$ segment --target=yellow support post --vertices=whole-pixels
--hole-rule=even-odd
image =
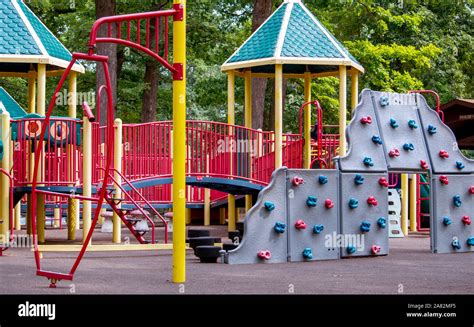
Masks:
[[[36,76],[34,72],[30,71],[29,73],[28,88],[28,113],[35,113],[36,109]],[[28,235],[32,235],[32,228],[31,224],[32,210],[31,205],[32,201],[31,194],[27,194],[27,213],[26,217],[27,231]],[[28,170],[30,182],[32,178],[32,172],[34,164],[34,155],[31,154],[29,157],[29,161]]]
[[[0,234],[3,240],[8,240],[9,234],[9,209],[10,187],[10,181],[7,175],[1,174],[0,179]],[[5,110],[3,110],[0,116],[1,126],[1,140],[3,144],[3,158],[1,161],[1,168],[2,168],[9,172],[11,168],[10,166],[11,162],[10,157],[10,144],[11,140],[10,133],[11,128],[10,125],[10,114]]]
[[[182,79],[174,79],[173,84],[173,136],[174,140],[173,181],[173,241],[173,283],[184,283],[186,280],[186,247],[185,243],[186,233],[185,217],[186,207],[186,148],[186,0],[174,0],[175,7],[180,7],[183,11],[182,20],[175,19],[173,23],[173,45],[174,63],[182,65],[182,70],[183,74]]]
[[[410,184],[410,231],[412,232],[416,232],[417,230],[417,180],[417,176],[418,175],[415,174],[411,175]]]
[[[282,167],[283,160],[282,151],[282,145],[283,147],[282,138],[283,114],[283,107],[282,109],[283,101],[283,65],[277,63],[275,66],[275,125],[274,129],[275,137],[275,169]]]
[[[15,207],[14,212],[14,216],[15,230],[17,231],[21,231],[21,200]]]
[[[186,208],[186,223],[187,225],[191,223],[191,210],[190,208]]]
[[[226,209],[225,207],[221,207],[220,209],[219,207],[219,223],[220,225],[224,225],[225,223]]]
[[[211,222],[211,191],[209,188],[205,188],[204,191],[204,226],[210,226]],[[207,154],[206,159],[206,172],[209,173],[209,154]]]
[[[122,171],[122,135],[123,131],[121,119],[115,119],[114,126],[114,137],[115,135],[114,144],[114,167],[117,171],[114,172],[114,178],[118,185],[114,185],[115,192],[114,193],[114,198],[121,199],[123,195],[121,190],[119,186],[122,182],[122,179],[119,173],[117,173]],[[113,243],[121,243],[121,220],[119,216],[114,212],[113,217]],[[121,209],[121,204],[118,204],[117,207]]]
[[[233,127],[235,124],[235,75],[233,71],[229,71],[228,74],[228,124],[232,126],[229,131],[229,135],[230,139],[229,141],[233,141],[233,137],[234,131]],[[232,231],[236,229],[236,223],[235,200],[235,196],[229,193],[228,198],[228,230]],[[230,170],[231,176],[233,173],[233,152],[230,152]]]
[[[40,115],[45,116],[46,110],[46,64],[38,64],[37,79],[37,106],[36,113]],[[43,243],[45,242],[45,196],[42,194],[37,194],[37,224],[38,242]],[[44,152],[40,159],[38,174],[38,180],[43,182],[44,176]]]
[[[402,196],[402,204],[401,221],[401,225],[402,231],[404,235],[408,235],[408,225],[409,203],[409,190],[408,175],[406,174],[402,174],[401,180]]]
[[[304,116],[304,138],[305,142],[304,147],[304,156],[303,169],[309,169],[311,164],[311,105],[307,105],[305,109]],[[311,85],[312,81],[311,73],[307,71],[304,75],[304,98],[305,103],[310,102],[312,98],[311,90],[312,91]],[[320,119],[320,117],[317,118]]]
[[[235,196],[233,195],[229,195],[228,200],[228,231],[235,231],[236,229],[236,222],[237,218],[236,211],[236,205]]]
[[[92,191],[91,187],[92,183],[92,125],[88,118],[84,116],[83,119],[83,159],[82,163],[83,167],[83,196],[88,197],[92,197]],[[91,201],[83,201],[82,219],[83,221],[83,243],[84,243],[88,233],[91,226]]]
[[[358,92],[359,84],[359,73],[356,71],[354,71],[351,76],[351,104],[352,110],[355,110],[356,106],[357,107],[359,99],[359,90]]]
[[[252,127],[252,116],[253,112],[252,101],[252,73],[250,69],[245,72],[244,80],[245,88],[245,93],[244,100],[245,104],[244,109],[245,123],[245,127],[251,129]],[[246,212],[249,211],[252,206],[252,195],[245,195],[245,208]],[[250,178],[252,176],[251,163],[251,158],[249,154],[246,155],[249,155],[247,159],[248,169],[248,174]],[[248,141],[249,142],[253,141],[249,138]],[[249,137],[252,137],[250,134]]]
[[[346,138],[345,133],[347,122],[347,98],[346,100],[347,92],[347,71],[346,66],[339,66],[339,78],[340,82],[339,91],[339,138],[340,136],[339,145],[339,154],[341,157],[346,155]]]
[[[79,209],[79,201],[76,199],[68,199],[67,223],[68,231],[68,240],[75,240],[75,232],[78,227]],[[68,85],[68,118],[77,118],[77,72],[71,72],[69,76]],[[75,158],[74,153],[75,150],[73,145],[68,145],[67,148],[68,157],[71,158],[68,162],[68,176],[71,181],[74,176],[73,165],[72,158]]]

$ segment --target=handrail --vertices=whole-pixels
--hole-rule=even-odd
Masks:
[[[95,122],[96,119],[90,107],[86,101],[84,101],[82,105],[84,113],[84,114],[89,121],[90,122],[92,123]]]
[[[322,151],[322,128],[323,112],[321,107],[318,101],[314,99],[314,101],[307,102],[302,105],[299,110],[299,133],[303,138],[303,111],[305,107],[309,105],[313,105],[316,107],[317,111],[317,119],[318,117],[317,126],[317,145],[318,157],[313,161],[322,161],[321,155]],[[305,142],[312,142],[309,140],[305,140]],[[311,167],[313,163],[311,163],[310,166]],[[326,165],[327,167],[327,162]]]
[[[9,194],[10,192],[9,201],[9,226],[10,231],[9,240],[12,241],[14,236],[13,215],[14,205],[14,199],[13,201],[14,193],[13,194],[14,186],[14,181],[12,175],[4,169],[0,167],[0,174],[2,174],[6,176],[10,181]],[[0,248],[0,252],[7,250],[9,248],[7,245],[6,247]]]
[[[424,94],[430,94],[434,96],[436,101],[436,110],[438,114],[444,123],[444,113],[440,108],[440,97],[438,93],[432,90],[411,90],[407,93],[411,94],[415,93]]]

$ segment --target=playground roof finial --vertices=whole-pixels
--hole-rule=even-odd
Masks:
[[[245,42],[222,66],[222,71],[249,68],[254,72],[272,73],[274,64],[284,64],[286,72],[299,74],[309,70],[314,73],[337,71],[340,65],[352,67],[363,74],[364,68],[320,22],[300,0],[286,0]]]

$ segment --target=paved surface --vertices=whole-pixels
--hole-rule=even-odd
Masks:
[[[407,238],[390,240],[390,253],[387,257],[349,259],[306,263],[246,265],[202,264],[189,250],[187,260],[187,283],[183,286],[171,284],[172,251],[113,253],[88,253],[80,266],[73,282],[61,281],[57,289],[50,289],[46,279],[35,276],[35,270],[33,253],[26,249],[8,250],[0,260],[0,294],[68,294],[73,291],[78,294],[178,294],[183,291],[187,294],[289,294],[292,290],[296,294],[396,294],[400,292],[407,294],[474,294],[474,253],[468,253],[451,255],[430,253],[428,236],[415,235]],[[46,253],[42,262],[44,270],[67,272],[70,268],[75,257],[69,253]],[[214,226],[212,234],[218,236],[225,235],[225,229]],[[95,232],[96,244],[111,237]],[[54,240],[58,232],[47,231],[49,236]]]

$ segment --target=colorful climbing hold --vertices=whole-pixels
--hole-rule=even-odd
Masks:
[[[292,183],[294,186],[298,186],[304,184],[304,179],[300,177],[296,176],[292,179]]]
[[[380,253],[381,249],[381,247],[377,245],[373,245],[371,248],[371,250],[372,254],[376,255],[376,254]]]
[[[365,178],[360,174],[356,174],[354,179],[354,183],[357,185],[361,185],[364,184]]]
[[[462,206],[462,202],[461,197],[460,195],[457,195],[453,196],[453,202],[454,206],[459,208],[460,207]]]
[[[353,198],[351,198],[348,203],[348,204],[351,209],[355,209],[358,208],[359,203],[357,199]]]
[[[380,104],[383,108],[384,107],[388,106],[390,102],[389,103],[389,99],[388,96],[381,96],[380,99]]]
[[[471,186],[469,189],[469,193],[472,195],[474,195],[474,186]]]
[[[442,150],[439,152],[439,156],[444,159],[445,159],[449,158],[449,154],[446,150]]]
[[[353,254],[357,251],[356,250],[355,246],[351,245],[346,247],[346,252],[349,254]]]
[[[306,248],[304,249],[302,254],[305,259],[312,259],[313,257],[313,253],[311,248]]]
[[[322,225],[315,225],[313,228],[314,235],[315,234],[319,234],[324,230],[324,226]]]
[[[264,206],[266,210],[271,212],[272,211],[276,208],[275,207],[274,203],[267,201],[269,202],[264,202]]]
[[[408,122],[408,126],[413,129],[417,129],[418,127],[418,126],[415,120],[409,120]]]
[[[443,217],[443,224],[446,226],[448,226],[452,224],[452,220],[448,217],[447,216]]]
[[[381,217],[377,220],[377,224],[380,228],[384,229],[386,228],[387,222],[386,218],[382,217]]]
[[[318,181],[319,179],[319,183],[322,185],[327,184],[329,180],[327,179],[329,178],[323,175],[320,175]]]
[[[380,136],[374,135],[372,138],[372,142],[376,144],[381,145],[383,144],[383,142]]]
[[[363,161],[364,165],[368,167],[373,167],[374,165],[373,159],[369,157],[365,157]]]
[[[306,203],[308,207],[316,207],[317,205],[317,201],[318,201],[316,197],[314,196],[308,196]]]
[[[468,246],[474,246],[474,237],[470,237],[466,240],[468,241],[466,242]]]
[[[460,243],[458,239],[454,239],[451,244],[453,248],[458,250],[462,248],[461,247]]]
[[[395,129],[396,128],[400,127],[399,126],[398,122],[394,119],[392,117],[390,120],[390,126]]]
[[[448,185],[449,184],[449,180],[447,176],[445,175],[443,175],[439,177],[440,182],[445,185]]]
[[[363,221],[361,224],[360,228],[361,232],[369,232],[371,227],[371,223],[367,221]]]
[[[274,226],[274,231],[277,233],[281,234],[285,232],[286,228],[286,224],[281,222],[276,222]]]
[[[328,209],[332,209],[334,206],[334,202],[330,199],[326,199],[325,202],[325,207]]]
[[[295,224],[295,228],[299,230],[306,229],[307,227],[306,223],[301,219],[300,219],[298,220],[297,220]]]
[[[429,167],[426,161],[424,160],[420,160],[420,167],[425,170],[429,169]]]
[[[411,143],[406,143],[403,145],[403,149],[406,151],[414,151],[415,149],[414,145]]]
[[[429,125],[428,128],[428,133],[431,135],[433,135],[437,133],[437,128],[435,126],[431,125]]]
[[[463,215],[462,222],[467,225],[471,225],[472,222],[470,216],[466,216],[468,215],[464,216]]]
[[[459,161],[457,161],[456,164],[457,169],[461,170],[465,168],[465,167],[464,163],[463,163]]]
[[[383,186],[384,187],[388,187],[389,185],[389,183],[386,177],[381,177],[379,180],[379,185]]]
[[[389,156],[392,158],[398,157],[400,156],[400,152],[399,150],[395,148],[395,149],[390,150],[389,152]]]
[[[263,260],[267,260],[271,259],[271,252],[268,250],[262,250],[257,253],[258,258],[262,259]]]
[[[373,206],[377,206],[378,204],[378,202],[374,196],[370,196],[367,200],[368,205]]]
[[[360,122],[365,125],[366,124],[370,124],[368,125],[372,124],[372,117],[370,116],[365,117],[361,118]]]

